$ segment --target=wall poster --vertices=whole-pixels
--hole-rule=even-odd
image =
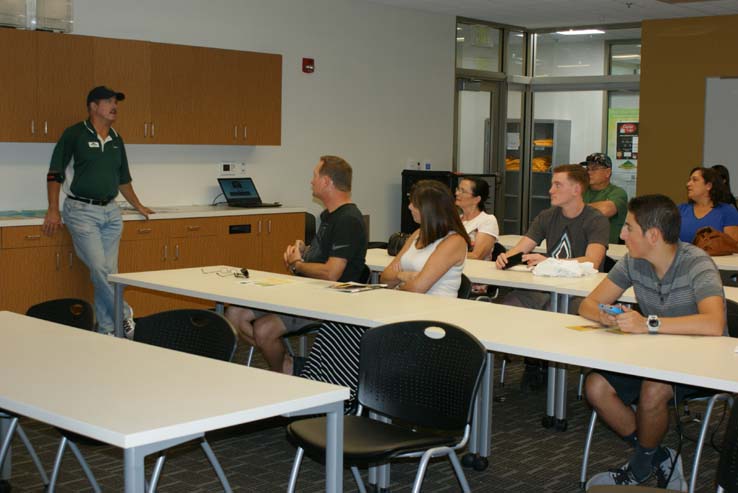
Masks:
[[[611,158],[613,166],[611,181],[625,190],[630,198],[636,196],[637,166],[638,162],[639,120],[639,108],[610,108],[608,114],[607,154]]]

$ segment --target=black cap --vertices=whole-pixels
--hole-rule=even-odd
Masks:
[[[109,88],[104,86],[98,86],[93,89],[88,93],[87,100],[88,105],[92,102],[110,98],[115,97],[117,101],[125,100],[125,94],[118,92],[116,92]]]
[[[603,153],[594,153],[587,156],[585,161],[581,162],[581,165],[586,167],[593,164],[603,166],[608,168],[612,168],[612,163],[610,157]]]

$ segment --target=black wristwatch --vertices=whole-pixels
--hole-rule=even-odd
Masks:
[[[649,334],[658,334],[661,326],[661,321],[657,315],[649,315],[647,318],[647,326]]]
[[[293,275],[298,275],[297,268],[297,263],[299,262],[303,262],[303,260],[301,258],[290,265],[289,269]]]

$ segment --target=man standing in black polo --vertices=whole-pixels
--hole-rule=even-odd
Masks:
[[[94,290],[94,306],[99,333],[112,333],[114,326],[114,298],[113,289],[107,279],[108,274],[117,273],[119,244],[123,227],[120,209],[114,200],[119,192],[141,214],[147,218],[153,211],[141,204],[133,189],[123,140],[112,127],[117,115],[117,105],[125,96],[106,87],[100,86],[91,90],[87,97],[87,107],[89,118],[66,129],[54,149],[47,178],[48,208],[42,229],[46,235],[53,235],[61,225],[62,218],[72,238],[76,254],[89,268]],[[124,326],[127,337],[132,337],[133,330],[132,309],[125,303],[124,312]],[[59,198],[62,184],[66,195],[62,212],[59,208]]]

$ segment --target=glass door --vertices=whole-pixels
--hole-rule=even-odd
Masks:
[[[499,87],[497,82],[468,79],[457,79],[455,158],[454,170],[463,174],[487,174],[497,169],[495,165],[495,138],[497,130]]]

